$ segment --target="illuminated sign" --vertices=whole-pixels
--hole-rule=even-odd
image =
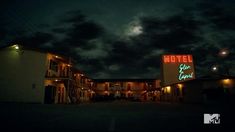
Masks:
[[[192,57],[192,55],[164,55],[163,58],[164,63],[192,63],[193,62]]]
[[[179,74],[178,78],[181,82],[181,80],[185,80],[189,78],[189,79],[192,78],[193,78],[193,72],[189,73],[190,74],[185,74],[184,71],[192,69],[191,68],[191,66],[184,64],[180,64],[179,67]]]
[[[195,78],[195,73],[194,68],[193,59],[192,55],[163,55],[162,58],[162,79],[163,85],[168,85],[185,81],[190,80]]]

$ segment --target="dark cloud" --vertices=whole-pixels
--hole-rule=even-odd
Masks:
[[[17,43],[24,45],[33,47],[42,48],[43,44],[47,43],[54,39],[54,36],[52,34],[48,33],[41,32],[37,32],[35,33],[31,36],[23,36],[14,40],[16,44]]]
[[[46,50],[73,57],[77,62],[76,66],[89,76],[93,78],[157,78],[160,74],[160,63],[162,54],[193,54],[196,66],[197,76],[206,73],[211,66],[220,62],[221,68],[225,65],[234,65],[234,55],[233,44],[235,36],[234,27],[235,20],[234,7],[227,2],[216,0],[207,0],[209,1],[185,2],[172,1],[172,3],[166,2],[156,7],[149,3],[142,1],[136,4],[140,8],[134,8],[135,2],[126,2],[134,6],[132,7],[120,8],[110,2],[108,7],[103,7],[101,3],[97,8],[89,2],[89,9],[81,11],[77,9],[66,12],[61,11],[59,15],[53,19],[56,23],[41,24],[36,28],[30,24],[26,30],[20,30],[20,28],[12,31],[13,27],[7,29],[0,25],[0,35],[5,39],[9,36],[16,36],[15,42],[25,45],[42,48]],[[230,50],[230,55],[225,59],[219,58],[218,53],[222,48],[226,48]],[[115,1],[121,5],[126,5],[119,1]],[[116,9],[111,12],[110,6]],[[95,8],[90,11],[90,7]]]
[[[65,19],[64,16],[60,16],[64,18],[62,19],[58,22],[60,22],[60,24],[69,23],[74,24],[78,24],[83,22],[86,21],[86,16],[83,14],[82,13],[80,10],[71,10],[73,11],[68,11],[65,15],[67,16]]]
[[[95,39],[101,36],[104,30],[101,26],[94,22],[86,19],[85,15],[81,14],[81,12],[79,11],[71,11],[65,14],[69,17],[59,21],[62,23],[59,23],[65,27],[54,28],[53,31],[59,33],[64,33],[65,36],[64,43],[70,46],[74,47],[78,47],[83,49],[87,49],[96,48],[95,45],[91,45],[91,44],[87,42],[90,40]]]
[[[195,61],[196,65],[197,75],[201,75],[204,71],[208,71],[212,65],[218,63],[218,58],[217,54],[222,46],[214,44],[209,43],[207,39],[211,39],[205,37],[201,33],[201,27],[207,27],[212,23],[204,21],[206,19],[199,19],[194,16],[192,12],[185,11],[180,14],[175,15],[163,20],[158,18],[152,17],[144,17],[140,18],[141,25],[143,28],[143,33],[139,35],[135,36],[131,36],[129,40],[121,40],[115,41],[111,43],[112,49],[108,57],[104,60],[100,60],[105,62],[106,66],[114,64],[118,64],[119,69],[118,71],[123,73],[119,73],[116,71],[110,71],[106,69],[106,74],[110,74],[118,78],[123,76],[128,77],[134,77],[139,76],[146,77],[145,74],[149,77],[159,77],[160,60],[162,53],[181,54],[193,54]],[[210,31],[206,29],[205,33],[210,33]],[[225,31],[226,29],[224,26],[223,28]],[[152,74],[154,70],[155,74]]]
[[[53,28],[52,31],[53,33],[57,33],[64,34],[68,31],[64,28],[62,27],[55,27],[57,28]]]
[[[203,9],[202,14],[203,15],[214,24],[215,24],[216,28],[218,28],[222,30],[234,30],[235,28],[234,21],[235,23],[235,17],[234,13],[231,13],[231,10],[226,10],[226,8],[218,6],[218,5],[213,7],[212,5],[212,8],[210,4],[210,8],[206,7],[206,6],[201,8]]]
[[[195,31],[197,31],[199,25],[203,24],[193,19],[193,17],[185,15],[183,12],[182,14],[175,16],[168,18],[170,19],[164,20],[160,20],[156,18],[144,18],[141,20],[144,28],[144,34],[139,37],[144,37],[144,40],[154,47],[159,48],[165,49],[169,51],[174,53],[181,52],[179,46],[184,45],[191,44],[196,42],[200,39],[195,35]]]

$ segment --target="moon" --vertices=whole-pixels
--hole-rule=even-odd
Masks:
[[[129,29],[127,33],[128,36],[135,36],[139,35],[143,33],[143,27],[140,25],[131,25],[129,28]]]

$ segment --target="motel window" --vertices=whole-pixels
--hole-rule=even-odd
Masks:
[[[52,70],[57,72],[58,70],[58,63],[52,60],[50,60],[50,67],[48,67]]]

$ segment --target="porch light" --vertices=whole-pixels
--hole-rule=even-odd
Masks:
[[[19,46],[16,44],[12,46],[14,49],[19,50]]]

